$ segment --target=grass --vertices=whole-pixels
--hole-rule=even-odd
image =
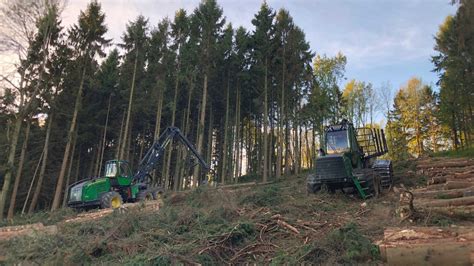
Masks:
[[[463,157],[474,158],[474,146],[466,148],[457,150],[453,150],[438,152],[433,154],[434,157],[443,157],[458,158]]]

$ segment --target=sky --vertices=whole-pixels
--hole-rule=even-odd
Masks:
[[[275,10],[282,8],[288,9],[295,22],[304,32],[313,52],[333,56],[340,52],[347,56],[346,75],[347,81],[354,79],[372,83],[376,89],[389,82],[395,92],[412,77],[420,77],[425,83],[435,85],[438,76],[432,72],[433,66],[429,59],[436,53],[433,49],[435,36],[439,26],[444,20],[446,16],[455,13],[457,7],[450,5],[451,0],[267,0],[268,5]],[[173,18],[176,10],[183,8],[190,14],[198,5],[201,0],[99,0],[106,15],[106,23],[109,30],[106,37],[111,38],[115,44],[120,43],[122,34],[128,22],[133,20],[140,14],[148,18],[151,26],[156,26],[160,20],[166,17]],[[217,0],[223,9],[226,21],[232,23],[233,27],[243,26],[249,30],[253,30],[251,21],[263,2],[260,0]],[[76,22],[80,11],[85,9],[89,0],[67,0],[67,5],[62,15],[63,24],[67,27]],[[1,55],[0,69],[4,74],[7,68],[11,70],[12,62],[16,62],[16,57]]]
[[[286,0],[267,0],[268,5],[275,10],[282,8],[288,9],[295,22],[304,32],[313,52],[333,56],[340,52],[347,56],[346,76],[347,80],[354,79],[372,83],[376,88],[387,82],[396,90],[412,77],[420,77],[425,83],[435,85],[438,76],[432,72],[433,66],[429,59],[436,53],[433,49],[435,36],[439,26],[444,20],[446,16],[455,13],[457,7],[450,5],[450,0]],[[108,37],[118,43],[128,21],[134,20],[140,14],[148,17],[151,26],[157,25],[160,20],[166,17],[173,18],[177,8],[183,8],[190,13],[198,6],[200,0],[101,0],[102,6],[106,16],[106,22],[109,28]],[[223,8],[226,21],[232,23],[233,27],[242,26],[253,31],[251,20],[258,11],[262,2],[258,0],[218,0],[219,5]],[[63,22],[69,26],[76,21],[80,10],[86,8],[87,0],[69,0],[63,15]]]

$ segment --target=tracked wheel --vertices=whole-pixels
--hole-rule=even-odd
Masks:
[[[376,173],[380,178],[381,184],[382,189],[386,190],[390,190],[393,185],[393,169],[392,164],[390,160],[378,160],[374,163],[373,168]]]
[[[353,174],[360,184],[364,193],[366,196],[366,198],[374,197],[378,197],[381,191],[381,184],[380,179],[376,174],[373,169],[358,169],[353,171]],[[354,189],[357,191],[357,188]]]

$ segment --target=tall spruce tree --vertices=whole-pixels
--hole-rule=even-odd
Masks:
[[[87,75],[91,75],[94,73],[88,73],[87,69],[90,69],[90,65],[94,63],[96,55],[100,56],[104,56],[103,48],[109,44],[110,40],[107,40],[104,36],[107,31],[107,28],[104,23],[105,19],[105,15],[101,10],[101,5],[96,1],[92,1],[84,12],[81,11],[77,24],[73,26],[69,33],[71,41],[76,51],[77,62],[81,64],[82,71],[81,78],[76,96],[75,105],[67,136],[67,141],[63,156],[61,168],[57,181],[53,202],[51,208],[53,210],[57,209],[60,205],[63,188],[64,178],[72,144],[73,137],[76,126],[78,114],[81,106],[84,83]]]

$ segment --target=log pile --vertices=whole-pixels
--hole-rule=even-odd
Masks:
[[[163,203],[159,200],[155,200],[151,201],[147,201],[135,203],[126,203],[122,205],[119,209],[102,209],[90,212],[87,212],[79,214],[76,217],[64,220],[64,223],[77,222],[82,222],[94,220],[107,216],[114,212],[125,212],[129,209],[134,208],[142,208],[143,211],[157,211]]]
[[[436,212],[452,216],[461,215],[470,217],[474,217],[474,159],[444,159],[438,159],[422,160],[417,163],[417,173],[427,177],[427,186],[423,188],[419,188],[411,191],[414,197],[414,204],[415,208],[420,208],[432,212]]]
[[[474,229],[466,227],[451,227],[447,228],[425,227],[411,227],[409,228],[387,228],[384,232],[384,238],[378,244],[382,258],[390,265],[474,265]]]
[[[36,224],[31,224],[16,226],[9,226],[0,228],[0,241],[7,240],[20,236],[31,236],[37,234],[46,234],[50,235],[57,234],[58,230],[56,225],[45,226],[41,223],[34,223]]]

